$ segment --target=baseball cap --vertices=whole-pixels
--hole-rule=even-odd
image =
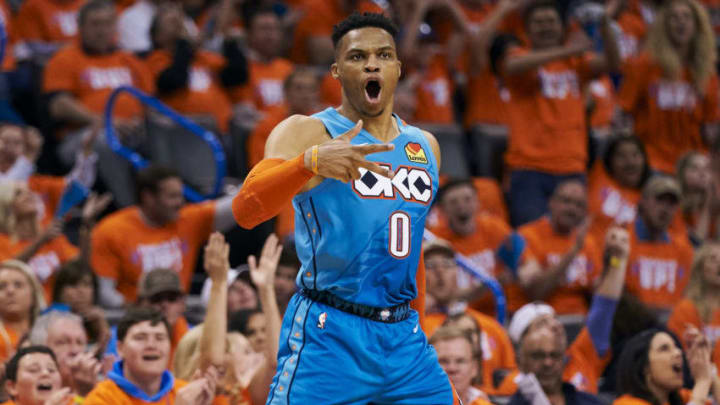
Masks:
[[[455,257],[455,251],[448,241],[438,238],[432,240],[423,242],[423,256],[424,256],[430,253],[441,253],[445,254],[450,257]]]
[[[137,295],[141,298],[147,298],[162,292],[176,292],[182,294],[183,292],[179,277],[176,271],[170,269],[158,268],[144,274],[140,281],[139,294]]]
[[[556,311],[550,306],[541,302],[533,302],[523,306],[517,311],[515,313],[508,328],[508,333],[514,344],[519,344],[520,340],[527,328],[531,325],[533,321],[541,316],[546,315],[554,316]]]
[[[681,195],[681,190],[678,182],[672,177],[661,175],[655,175],[649,179],[643,188],[643,195],[655,197],[666,194],[670,194],[680,201]]]

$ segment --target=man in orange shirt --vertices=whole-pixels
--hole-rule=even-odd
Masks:
[[[150,167],[137,174],[137,185],[139,205],[125,208],[108,216],[95,227],[92,234],[91,265],[99,276],[101,302],[106,306],[116,307],[137,300],[137,286],[142,274],[158,268],[172,269],[178,273],[183,291],[188,291],[198,251],[213,230],[226,231],[234,225],[231,207],[231,198],[222,198],[218,200],[184,206],[182,181],[173,170],[159,167]]]
[[[590,225],[587,216],[587,191],[584,184],[577,180],[569,180],[557,186],[549,202],[550,215],[527,224],[518,229],[518,233],[523,237],[532,254],[539,262],[540,266],[524,266],[518,271],[519,297],[512,297],[523,301],[521,305],[529,301],[544,301],[551,305],[558,314],[586,314],[589,307],[588,301],[601,270],[600,251],[593,238],[586,236]]]
[[[525,12],[525,24],[531,49],[511,47],[504,52],[505,57],[500,61],[500,72],[510,93],[511,100],[507,106],[510,133],[505,161],[511,170],[510,189],[511,215],[513,225],[518,226],[538,218],[547,211],[547,201],[554,188],[560,181],[570,178],[583,178],[587,163],[587,139],[584,104],[582,90],[587,82],[598,75],[617,68],[620,62],[615,40],[610,25],[610,16],[614,15],[619,2],[609,2],[602,27],[605,50],[604,55],[589,53],[592,43],[582,31],[574,31],[567,43],[561,15],[554,2],[540,1],[528,6]]]
[[[631,227],[632,247],[626,282],[628,291],[645,304],[662,312],[672,310],[673,305],[681,300],[690,277],[690,273],[693,256],[693,250],[686,237],[670,233],[668,230],[678,209],[681,196],[680,187],[674,178],[659,175],[650,179],[644,187],[638,209],[638,216]]]
[[[22,3],[17,15],[14,26],[18,37],[18,42],[15,47],[15,53],[21,59],[34,61],[42,65],[58,50],[75,39],[78,31],[78,20],[77,15],[86,0],[29,0]],[[6,54],[10,51],[6,48]]]
[[[79,39],[54,55],[45,69],[43,81],[43,91],[47,94],[50,117],[66,130],[58,151],[61,162],[69,166],[74,161],[83,139],[87,135],[88,129],[102,126],[102,115],[109,96],[114,89],[121,86],[132,86],[149,93],[153,91],[152,78],[145,65],[131,54],[117,50],[115,46],[115,4],[108,0],[92,0],[83,6],[78,15]],[[100,136],[94,146],[99,156],[98,172],[115,197],[115,202],[121,206],[133,203],[131,171],[127,162],[113,153],[105,143],[105,136]],[[144,113],[141,104],[129,95],[123,94],[117,100],[114,110],[114,124],[124,143],[137,147],[142,142],[132,135],[139,131]]]
[[[214,398],[217,381],[217,372],[212,366],[200,377],[189,383],[174,378],[167,368],[170,350],[170,328],[163,316],[158,311],[147,308],[134,308],[129,311],[118,324],[118,348],[121,360],[116,363],[108,374],[108,379],[99,383],[84,400],[83,405],[120,405],[149,404],[166,405],[194,404],[209,405]]]

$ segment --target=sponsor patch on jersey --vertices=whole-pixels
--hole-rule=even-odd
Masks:
[[[426,155],[424,150],[420,144],[414,142],[410,142],[405,145],[405,151],[409,161],[416,163],[426,164],[428,163]]]

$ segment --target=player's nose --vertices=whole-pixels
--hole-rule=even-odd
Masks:
[[[364,69],[367,72],[377,72],[380,70],[378,57],[374,55],[370,55],[367,59]]]

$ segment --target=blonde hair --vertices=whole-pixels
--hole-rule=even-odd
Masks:
[[[670,0],[659,9],[654,22],[649,31],[646,44],[646,48],[653,60],[659,64],[667,78],[675,80],[681,77],[684,65],[687,64],[690,72],[692,82],[697,92],[701,95],[705,93],[708,81],[714,75],[716,58],[715,36],[707,13],[702,5],[694,0]],[[695,33],[691,44],[690,57],[684,62],[671,42],[668,33],[667,25],[672,6],[679,2],[685,4],[690,8],[694,16],[695,24]]]
[[[17,242],[17,238],[15,234],[17,222],[17,220],[13,211],[13,203],[17,195],[17,191],[21,189],[26,189],[28,185],[18,182],[4,182],[0,184],[0,232],[8,234],[13,242]],[[36,229],[35,230],[36,234],[40,232],[41,228],[41,219],[39,214],[35,224]]]
[[[703,277],[705,261],[713,249],[720,248],[720,242],[714,241],[708,241],[701,246],[695,253],[690,272],[690,279],[687,286],[685,295],[687,299],[693,302],[699,313],[701,319],[703,323],[709,322],[714,308],[709,304],[709,300],[705,299],[706,295],[708,294]]]
[[[6,260],[0,263],[0,272],[4,269],[9,269],[17,271],[24,275],[31,287],[33,296],[33,301],[30,313],[30,326],[32,326],[42,310],[44,310],[46,306],[44,295],[44,290],[35,276],[30,266],[23,262],[18,260]]]

